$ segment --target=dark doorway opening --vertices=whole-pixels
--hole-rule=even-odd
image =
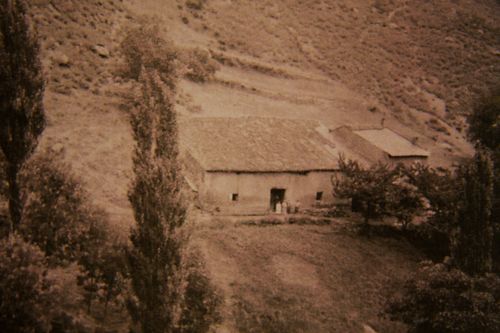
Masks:
[[[276,188],[272,188],[270,194],[270,207],[272,211],[276,211],[276,204],[279,202],[283,202],[285,199],[285,195],[286,189]]]

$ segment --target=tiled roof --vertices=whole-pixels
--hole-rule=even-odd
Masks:
[[[353,132],[393,157],[428,157],[430,153],[413,144],[398,134],[387,128],[380,129],[374,129],[356,130]]]
[[[316,170],[333,170],[337,168],[338,154],[332,142],[325,136],[328,130],[321,131],[322,127],[317,121],[273,118],[247,117],[235,118],[199,118],[193,117],[179,122],[181,148],[186,150],[201,164],[202,168],[209,171],[274,172],[300,172]]]

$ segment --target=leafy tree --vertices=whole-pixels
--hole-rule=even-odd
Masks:
[[[488,95],[480,99],[468,119],[469,125],[469,137],[474,141],[478,141],[483,146],[493,151],[500,149],[500,88],[498,88]]]
[[[428,221],[433,226],[439,230],[446,233],[450,233],[453,222],[456,221],[459,202],[458,203],[459,182],[455,174],[450,170],[442,168],[432,168],[426,165],[420,164],[415,164],[410,167],[403,169],[404,176],[409,184],[415,186],[428,203],[428,209],[432,214]]]
[[[50,326],[51,312],[57,303],[58,297],[52,281],[46,277],[47,268],[43,252],[37,247],[24,241],[21,237],[13,233],[0,241],[0,296],[0,325],[2,332],[8,333],[27,332],[47,332]]]
[[[378,164],[366,169],[360,166],[358,162],[346,159],[340,155],[339,162],[340,176],[332,179],[334,195],[341,198],[351,198],[364,219],[365,225],[367,225],[370,219],[378,218],[388,214],[390,195],[397,173],[389,169],[386,165]]]
[[[20,182],[26,195],[23,217],[19,230],[26,239],[38,245],[46,254],[52,263],[60,264],[76,260],[83,253],[89,250],[96,238],[101,238],[104,232],[103,228],[106,223],[106,216],[102,211],[89,204],[90,199],[82,187],[80,182],[69,170],[68,166],[58,161],[56,156],[50,153],[46,153],[31,160],[21,174]]]
[[[424,208],[422,196],[416,187],[406,182],[405,178],[399,178],[398,181],[394,182],[390,192],[390,198],[388,202],[389,215],[396,217],[399,223],[401,223],[403,230],[406,230],[415,216],[421,212]]]
[[[129,192],[129,199],[133,208],[136,225],[131,231],[131,247],[127,252],[127,260],[133,296],[128,303],[129,311],[134,322],[138,323],[143,333],[172,332],[176,324],[176,318],[181,298],[181,272],[183,242],[177,229],[185,222],[186,210],[180,198],[180,176],[177,161],[178,152],[176,118],[172,103],[163,91],[157,74],[143,71],[141,78],[143,87],[142,98],[136,111],[132,116],[132,126],[136,143],[134,162],[135,179]]]
[[[0,200],[3,200],[3,197],[6,197],[8,194],[7,190],[8,188],[8,184],[6,180],[5,169],[6,171],[6,163],[5,159],[1,150],[0,151]]]
[[[492,333],[500,331],[500,278],[493,274],[476,277],[472,277],[459,270],[443,264],[433,264],[429,262],[424,262],[414,278],[406,283],[403,293],[392,298],[388,303],[386,313],[390,319],[401,321],[410,326],[411,332],[420,333],[468,333],[473,332]]]
[[[490,93],[479,100],[469,118],[469,137],[479,146],[490,150],[493,162],[494,180],[494,193],[492,201],[492,206],[491,219],[494,223],[493,227],[495,231],[494,254],[495,259],[499,262],[497,269],[500,269],[500,87],[498,87]]]
[[[93,238],[97,241],[80,257],[78,262],[81,268],[78,278],[78,284],[84,287],[84,298],[87,304],[87,311],[90,312],[93,299],[98,299],[104,303],[104,317],[106,317],[109,303],[113,301],[117,301],[125,288],[124,263],[122,250],[123,246],[119,243],[115,241],[112,242]]]
[[[0,147],[6,160],[6,174],[8,185],[9,207],[12,228],[17,228],[21,220],[22,212],[22,206],[20,190],[17,177],[21,168],[37,146],[38,138],[45,128],[45,120],[43,104],[44,82],[42,68],[39,56],[40,51],[37,38],[30,25],[26,2],[22,0],[0,0]]]
[[[172,90],[175,88],[177,52],[173,46],[173,43],[164,39],[160,34],[159,26],[144,22],[139,26],[126,31],[125,37],[121,44],[121,52],[124,57],[126,65],[126,76],[135,80],[139,80],[144,71],[156,71],[163,82]]]
[[[492,247],[493,233],[492,224],[490,219],[492,202],[493,186],[493,177],[491,160],[488,153],[483,151],[479,150],[471,161],[462,166],[459,170],[459,175],[462,182],[462,189],[460,193],[460,204],[458,214],[458,227],[452,248],[452,256],[455,263],[464,271],[470,274],[478,274],[491,271],[492,263]]]

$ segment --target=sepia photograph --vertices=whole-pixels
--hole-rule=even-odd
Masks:
[[[500,333],[500,0],[0,0],[0,333]]]

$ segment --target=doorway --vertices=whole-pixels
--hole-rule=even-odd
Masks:
[[[286,189],[278,188],[272,188],[270,192],[270,207],[273,212],[277,211],[276,210],[276,204],[279,202],[283,202],[285,199],[285,195]]]

